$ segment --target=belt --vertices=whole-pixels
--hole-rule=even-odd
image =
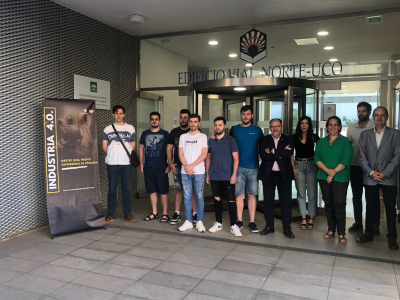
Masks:
[[[303,162],[307,162],[312,161],[315,159],[313,158],[295,158],[296,161]]]

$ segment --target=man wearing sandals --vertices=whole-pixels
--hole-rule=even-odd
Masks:
[[[158,193],[160,196],[163,209],[163,215],[160,221],[162,223],[166,223],[170,219],[167,212],[168,206],[169,181],[168,176],[170,169],[167,162],[166,150],[169,133],[159,127],[160,123],[160,114],[157,112],[152,112],[150,115],[151,128],[143,132],[139,141],[140,145],[139,157],[140,163],[140,170],[144,175],[146,189],[146,193],[150,194],[150,198],[152,209],[152,213],[143,220],[148,221],[159,218],[157,211]],[[143,166],[143,158],[145,154],[145,163]]]
[[[105,161],[107,165],[109,185],[108,200],[108,212],[105,220],[106,224],[112,221],[116,218],[118,181],[121,177],[122,201],[122,206],[123,212],[127,221],[131,222],[135,221],[131,213],[131,203],[130,176],[132,167],[130,163],[130,158],[127,154],[111,124],[104,129],[102,136],[103,142],[102,147],[106,155]],[[128,150],[131,151],[135,148],[136,134],[133,126],[123,122],[123,118],[125,117],[125,108],[120,105],[115,105],[113,108],[113,117],[115,121],[114,126],[119,136]]]

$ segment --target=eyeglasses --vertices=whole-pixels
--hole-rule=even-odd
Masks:
[[[149,120],[154,121],[159,121],[158,117],[157,119],[150,118],[152,119]]]
[[[278,129],[283,126],[281,125],[277,126],[270,126],[270,129],[276,129],[274,128]]]

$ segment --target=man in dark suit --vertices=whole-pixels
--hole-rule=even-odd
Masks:
[[[281,119],[272,119],[270,122],[271,135],[264,136],[259,141],[259,154],[262,161],[261,165],[259,169],[258,178],[263,183],[264,203],[264,212],[266,224],[266,228],[259,233],[263,236],[274,232],[274,202],[275,188],[278,188],[279,199],[282,215],[282,222],[284,234],[289,238],[293,239],[294,235],[291,229],[291,185],[294,178],[293,168],[291,164],[291,156],[293,155],[294,141],[292,136],[282,135],[283,126]]]

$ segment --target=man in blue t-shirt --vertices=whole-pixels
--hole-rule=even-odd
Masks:
[[[243,197],[245,190],[245,185],[247,185],[248,201],[248,208],[250,221],[249,226],[250,231],[255,233],[259,232],[254,221],[257,203],[256,197],[258,194],[258,181],[257,177],[259,165],[258,154],[258,142],[260,138],[264,136],[261,128],[252,124],[253,112],[251,106],[247,105],[241,107],[241,117],[242,123],[232,127],[229,134],[234,137],[238,145],[239,151],[239,165],[237,173],[237,178],[235,188],[237,211],[237,215],[238,219],[237,224],[240,229],[244,226],[242,221],[244,202]]]
[[[162,223],[167,223],[170,219],[167,212],[168,204],[169,183],[168,176],[170,169],[167,162],[166,150],[169,133],[159,127],[160,123],[160,114],[157,112],[152,112],[150,115],[151,128],[143,132],[139,141],[140,145],[139,157],[140,163],[140,171],[144,174],[146,190],[146,193],[150,194],[150,198],[152,207],[152,213],[143,220],[148,221],[159,218],[157,211],[157,206],[158,198],[157,193],[160,194],[161,201],[163,208],[163,215],[160,221]],[[143,158],[145,154],[145,163],[143,166]]]

